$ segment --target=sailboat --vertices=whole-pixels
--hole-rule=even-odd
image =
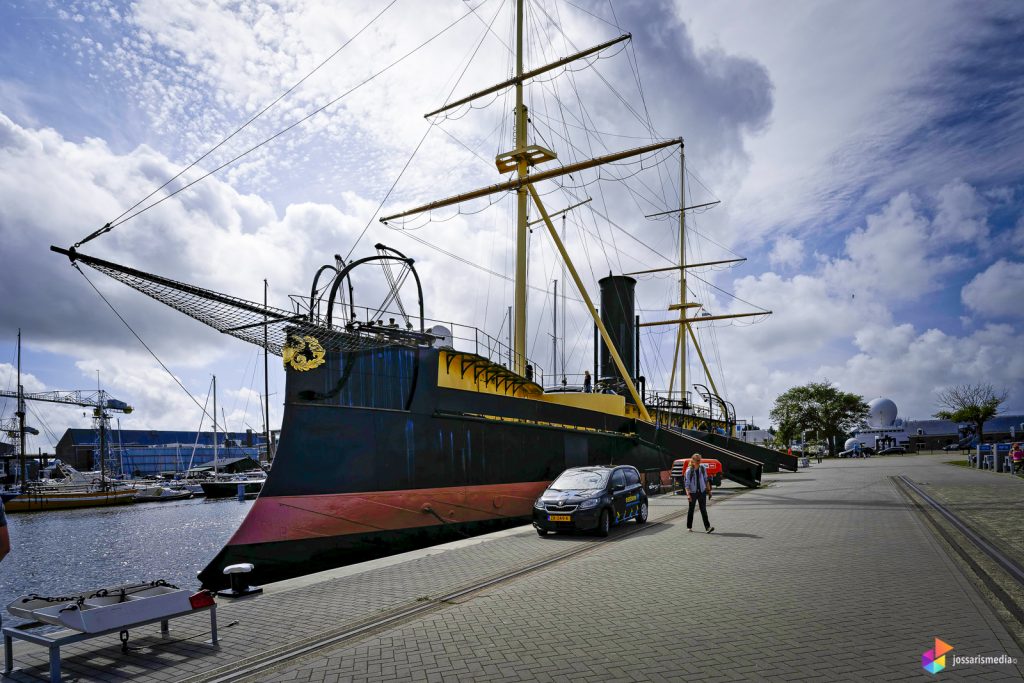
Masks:
[[[20,475],[21,486],[19,492],[4,492],[1,498],[7,512],[30,512],[124,505],[134,502],[136,491],[127,489],[107,477],[106,466],[109,453],[107,441],[110,411],[131,413],[132,408],[125,403],[112,398],[98,386],[94,394],[77,391],[54,391],[27,395],[21,381],[21,332],[19,329],[17,345],[17,389],[13,392],[0,390],[0,396],[16,399],[16,418],[6,431],[19,443]],[[38,430],[26,425],[26,400],[88,407],[92,409],[93,420],[99,436],[97,456],[100,466],[100,472],[84,473],[58,460],[54,461],[53,471],[62,474],[62,478],[31,482],[28,477],[26,434],[38,434]]]
[[[223,474],[219,471],[219,455],[217,410],[216,375],[213,379],[213,459],[214,475],[213,479],[200,481],[199,485],[203,494],[208,498],[224,498],[237,496],[240,488],[243,497],[252,498],[257,496],[261,490],[266,478],[262,471],[258,473],[242,473],[237,475]]]
[[[682,172],[684,140],[672,139],[561,165],[555,152],[530,141],[524,86],[531,80],[631,39],[627,34],[538,68],[524,69],[524,1],[516,1],[514,77],[443,106],[428,117],[500,92],[514,92],[514,148],[495,158],[502,182],[389,214],[379,220],[386,223],[502,193],[514,193],[516,203],[514,296],[509,343],[471,325],[454,328],[429,321],[414,259],[392,247],[377,243],[375,253],[347,262],[339,256],[316,271],[308,295],[293,297],[292,311],[268,306],[84,254],[75,248],[51,248],[77,264],[86,265],[224,333],[246,340],[282,357],[286,373],[283,422],[274,463],[262,491],[233,537],[198,576],[207,589],[227,586],[224,567],[243,561],[256,565],[250,580],[263,584],[525,522],[540,492],[565,468],[584,465],[633,464],[652,481],[667,483],[672,462],[697,450],[722,461],[725,477],[748,487],[759,486],[763,471],[793,466],[773,450],[732,446],[729,410],[702,413],[686,392],[686,350],[697,322],[745,315],[689,317],[685,252],[685,192],[679,192],[680,261],[671,270],[680,276],[678,318],[638,324],[676,326],[672,379],[679,372],[679,386],[671,392],[650,392],[641,380],[634,277],[623,273],[600,279],[600,313],[555,227],[538,185],[613,163],[678,153]],[[527,233],[536,224],[552,242],[595,328],[594,385],[546,391],[540,366],[527,356]],[[379,266],[392,285],[382,306],[359,308],[354,300],[353,270]],[[407,307],[400,298],[399,284],[411,282],[417,305]],[[717,427],[723,434],[696,434],[697,427]]]

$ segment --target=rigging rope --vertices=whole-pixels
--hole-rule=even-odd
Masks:
[[[363,229],[357,237],[346,256],[346,260],[348,260],[394,190],[422,146],[430,132],[437,124],[431,120],[426,131],[394,181]],[[450,99],[455,90],[458,86],[487,36],[486,30],[475,48],[458,78],[453,85],[446,100]],[[467,16],[463,16],[421,45],[421,47],[432,41],[437,37],[448,30]],[[490,0],[485,0],[470,10],[470,14],[475,14],[477,9]],[[499,9],[491,20],[491,26],[500,12],[501,6],[499,2]]]
[[[76,248],[109,231],[118,225],[119,220],[169,185],[226,143],[254,122],[297,88],[335,57],[395,4],[398,0],[392,0],[389,4],[354,34],[329,56],[279,96],[244,123],[161,185],[103,226],[75,244]]]
[[[137,333],[128,322],[113,305],[92,282],[81,269],[78,264],[73,262],[72,265],[83,277],[93,289],[135,337],[150,354],[175,382],[203,412],[203,414],[209,416],[204,406],[200,405],[197,400]]]
[[[475,7],[450,23],[440,31],[404,55],[341,94],[262,141],[167,195],[126,216],[124,212],[118,219],[108,223],[74,246],[77,247],[129,221],[220,171],[314,117],[393,68],[447,32],[466,18],[475,13]],[[484,0],[481,4],[484,4],[490,0]]]

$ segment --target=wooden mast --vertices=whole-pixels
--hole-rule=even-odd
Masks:
[[[527,203],[527,188],[522,184],[517,190],[516,205],[516,242],[514,286],[514,315],[513,370],[520,375],[526,375],[527,303],[527,252],[528,248]],[[527,140],[527,114],[523,99],[523,46],[524,0],[517,0],[516,11],[516,72],[515,95],[516,99],[515,118],[515,154],[517,158],[517,176],[521,183],[525,180],[529,170],[526,152]]]
[[[679,222],[679,245],[680,253],[679,257],[680,277],[680,323],[678,331],[678,339],[680,374],[680,388],[681,401],[685,402],[686,392],[686,351],[687,343],[685,335],[685,330],[687,326],[685,314],[687,299],[686,285],[685,250],[685,147],[681,140],[680,145],[680,199]]]

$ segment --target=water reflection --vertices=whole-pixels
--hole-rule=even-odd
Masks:
[[[12,551],[0,564],[0,607],[5,625],[14,621],[6,612],[6,605],[18,596],[34,592],[43,595],[60,595],[124,583],[162,579],[183,588],[198,589],[196,574],[212,558],[238,527],[253,501],[249,500],[194,498],[184,501],[140,504],[91,509],[8,514]]]

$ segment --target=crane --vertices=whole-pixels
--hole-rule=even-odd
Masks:
[[[38,434],[37,430],[25,426],[25,401],[30,400],[91,408],[93,420],[99,431],[100,447],[101,476],[105,486],[106,437],[109,426],[109,412],[116,412],[130,414],[134,409],[125,402],[111,397],[106,391],[101,389],[91,390],[51,391],[26,394],[20,382],[21,364],[21,334],[19,329],[18,338],[18,385],[16,391],[0,390],[0,398],[13,398],[17,400],[17,409],[15,413],[18,425],[10,424],[15,428],[6,430],[9,434],[16,433],[20,441],[20,463],[22,488],[27,484],[27,461],[25,439],[27,433]]]

